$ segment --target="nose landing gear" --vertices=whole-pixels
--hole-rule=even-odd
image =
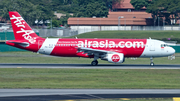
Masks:
[[[154,66],[154,63],[152,62],[151,61],[150,66]]]
[[[150,66],[154,66],[153,59],[153,57],[150,58],[151,61]]]

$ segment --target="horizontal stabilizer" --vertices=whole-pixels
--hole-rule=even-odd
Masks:
[[[13,43],[19,45],[23,47],[28,47],[29,45],[30,44],[26,42],[22,42],[12,41],[8,41],[9,43]]]

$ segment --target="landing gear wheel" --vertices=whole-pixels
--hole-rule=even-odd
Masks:
[[[153,59],[153,57],[150,57],[151,62],[150,65],[150,66],[154,66]]]
[[[152,62],[151,61],[150,66],[154,66],[154,63]]]
[[[96,60],[97,61],[93,61],[92,60],[91,65],[94,66],[98,65],[98,61]]]

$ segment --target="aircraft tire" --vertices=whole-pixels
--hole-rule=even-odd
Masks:
[[[152,62],[151,61],[150,66],[154,66],[154,63]]]
[[[94,66],[98,65],[98,61],[93,61],[92,60],[91,65]]]

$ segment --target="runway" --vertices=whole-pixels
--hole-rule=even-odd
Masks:
[[[127,64],[119,64],[121,65],[117,64],[119,65],[113,64],[100,64],[97,66],[92,66],[89,64],[23,64],[19,63],[21,64],[7,63],[8,64],[4,63],[1,63],[0,66],[0,68],[70,68],[85,69],[180,69],[180,65],[158,65],[152,66],[148,65],[132,64],[131,65]]]
[[[180,89],[0,89],[0,101],[24,101],[28,99],[28,101],[41,101],[66,100],[71,100],[76,99],[74,100],[87,99],[96,99],[119,98],[167,98],[180,97]]]

